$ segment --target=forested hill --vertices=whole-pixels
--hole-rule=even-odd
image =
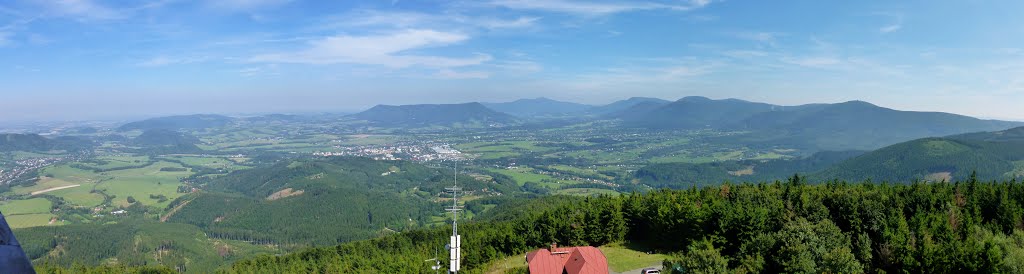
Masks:
[[[724,185],[686,190],[667,190],[613,197],[537,201],[555,206],[522,211],[518,218],[502,221],[476,222],[459,225],[463,240],[463,273],[484,273],[490,261],[518,255],[554,242],[564,245],[599,245],[623,241],[654,252],[674,254],[665,264],[666,268],[686,269],[690,273],[1017,273],[1024,269],[1024,233],[1020,230],[1024,216],[1024,184],[1014,182],[994,183],[979,182],[890,184],[834,182],[807,186],[799,177],[784,183]],[[428,259],[436,257],[438,248],[444,245],[451,228],[441,228],[414,231],[325,248],[316,248],[284,256],[263,256],[238,262],[229,268],[227,273],[432,273]]]
[[[813,174],[826,169],[845,160],[864,154],[864,151],[823,151],[806,157],[795,159],[757,160],[729,161],[705,163],[659,163],[647,165],[632,173],[633,177],[639,183],[655,188],[663,188],[682,189],[697,186],[715,185],[726,182],[770,182],[783,179],[796,174]]]
[[[632,97],[627,99],[618,101],[605,105],[593,107],[587,111],[590,113],[600,115],[611,115],[612,117],[619,116],[624,111],[628,110],[641,104],[662,105],[670,103],[670,101],[657,98],[641,97]]]
[[[1024,129],[1020,128],[1011,130],[991,133],[982,133],[954,136],[946,138],[926,138],[893,145],[843,162],[829,168],[814,176],[819,179],[840,178],[849,180],[906,181],[918,179],[931,181],[954,180],[963,180],[975,172],[981,178],[988,180],[1018,178],[1024,177],[1024,138],[1013,137]]]
[[[0,134],[0,152],[19,151],[26,151],[35,152],[55,150],[77,151],[91,148],[93,144],[91,141],[75,137],[58,137],[52,139],[35,134]]]
[[[201,141],[193,136],[175,131],[162,129],[145,130],[142,134],[132,139],[128,144],[140,147],[142,152],[161,154],[174,153],[201,153],[204,151],[196,145]]]
[[[537,117],[552,116],[572,114],[579,114],[593,107],[594,106],[569,102],[558,101],[541,97],[532,99],[520,99],[512,102],[496,103],[483,103],[483,105],[496,111],[522,117]]]
[[[190,129],[190,130],[222,127],[228,125],[236,119],[227,116],[207,114],[190,115],[173,116],[153,118],[134,122],[127,123],[117,128],[122,131],[135,130],[151,130],[155,129],[170,130],[175,130]]]
[[[900,143],[869,152],[854,151],[840,152],[820,152],[805,158],[762,161],[752,160],[703,163],[662,163],[645,166],[632,174],[641,183],[656,188],[683,188],[728,182],[757,182],[778,180],[796,173],[804,174],[817,181],[825,181],[834,179],[855,181],[870,180],[876,181],[907,182],[918,180],[933,181],[950,181],[967,179],[972,173],[984,180],[996,180],[1024,178],[1024,127],[1002,131],[974,133],[944,137],[926,138]]]
[[[386,231],[402,231],[427,225],[443,212],[437,201],[444,187],[451,184],[452,170],[429,168],[415,163],[400,161],[376,161],[364,158],[331,157],[319,159],[299,159],[278,164],[271,167],[239,171],[208,182],[209,188],[220,192],[194,194],[174,202],[183,205],[168,221],[196,225],[214,238],[253,240],[288,245],[323,245],[375,237]],[[505,189],[518,189],[516,185],[507,186],[479,181],[467,176],[460,179],[460,186],[471,193],[484,196]]]
[[[466,103],[464,104],[437,104],[405,105],[399,106],[379,105],[365,111],[348,116],[350,117],[367,121],[374,125],[389,127],[419,127],[444,126],[484,127],[497,124],[508,124],[516,122],[516,118],[510,115],[492,110],[479,103]]]
[[[714,129],[752,132],[747,135],[732,137],[727,140],[760,145],[777,145],[815,150],[872,150],[888,145],[920,138],[951,135],[972,132],[1002,130],[1024,124],[1019,122],[984,120],[949,113],[902,111],[884,108],[860,100],[834,104],[815,104],[795,106],[781,106],[733,99],[715,100],[702,97],[687,97],[674,102],[662,105],[647,105],[619,113],[615,118],[623,120],[626,125],[654,129]]]
[[[620,118],[628,122],[630,126],[635,126],[658,129],[689,129],[712,128],[724,128],[731,127],[746,118],[755,114],[772,111],[775,106],[769,104],[752,102],[735,99],[713,100],[705,97],[691,96],[644,111],[630,111],[621,113]]]

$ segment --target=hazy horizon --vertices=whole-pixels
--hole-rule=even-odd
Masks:
[[[504,102],[537,97],[597,105],[637,96],[674,100],[687,96],[704,96],[715,99],[731,98],[782,105],[793,105],[860,100],[899,110],[948,112],[986,119],[1024,120],[1019,104],[1024,97],[1024,20],[1015,13],[1024,9],[1024,1],[996,1],[980,3],[862,1],[837,3],[806,1],[779,3],[705,0],[663,1],[502,0],[437,2],[379,1],[328,3],[284,0],[135,2],[80,0],[76,1],[16,1],[0,4],[0,74],[0,123],[137,118],[189,114],[355,112],[380,104],[396,105],[477,102]]]

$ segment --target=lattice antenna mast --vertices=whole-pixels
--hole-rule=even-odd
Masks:
[[[448,247],[450,254],[450,264],[449,271],[452,273],[456,273],[460,270],[461,254],[461,237],[458,233],[458,228],[457,224],[458,216],[458,211],[462,210],[458,203],[458,193],[461,189],[457,185],[457,178],[458,170],[457,165],[458,161],[455,159],[455,178],[453,187],[447,188],[445,189],[452,194],[453,202],[452,206],[445,210],[449,211],[453,213],[453,217],[452,224],[453,228]]]

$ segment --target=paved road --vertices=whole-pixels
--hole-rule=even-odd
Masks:
[[[623,272],[619,273],[620,272],[610,272],[610,274],[638,274],[642,272],[640,271],[646,268],[652,268],[661,269],[663,265],[659,264],[655,264],[655,265],[648,266],[636,269]]]

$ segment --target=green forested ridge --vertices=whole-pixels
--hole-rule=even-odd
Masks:
[[[1024,184],[1016,182],[982,182],[971,180],[953,183],[916,183],[903,185],[835,182],[807,186],[799,176],[784,183],[724,185],[684,190],[666,190],[621,196],[563,200],[557,207],[524,211],[515,219],[468,223],[459,228],[464,238],[464,273],[482,273],[487,262],[556,242],[563,245],[599,245],[624,240],[658,251],[676,254],[665,266],[683,268],[696,273],[736,272],[743,273],[882,273],[1017,273],[1024,270],[1024,196]],[[268,272],[431,273],[425,258],[433,258],[450,231],[443,227],[398,234],[326,248],[318,248],[278,257],[260,257],[235,263],[227,272],[238,273]]]
[[[122,131],[135,130],[151,130],[155,129],[168,130],[197,129],[213,128],[226,126],[236,119],[221,115],[203,114],[198,114],[194,115],[187,115],[160,117],[127,123],[117,128]]]
[[[404,105],[399,106],[379,105],[368,110],[349,116],[358,119],[368,121],[374,125],[390,127],[413,127],[436,126],[450,126],[460,124],[467,125],[480,122],[482,127],[490,123],[512,123],[517,120],[514,116],[493,110],[479,103],[466,103],[464,104],[438,104]]]
[[[131,140],[130,144],[141,147],[141,152],[152,154],[194,153],[200,153],[204,151],[195,145],[200,142],[198,138],[172,130],[164,129],[151,129],[145,131],[140,135]]]
[[[4,133],[0,135],[0,152],[21,151],[42,152],[54,150],[77,151],[88,149],[93,146],[93,142],[82,138],[65,136],[53,138],[44,137],[37,134],[22,134]]]
[[[441,212],[441,206],[435,200],[450,182],[451,170],[429,168],[415,163],[400,161],[379,161],[363,158],[334,157],[330,158],[299,159],[282,162],[271,167],[239,171],[215,179],[208,183],[211,189],[219,189],[225,193],[197,193],[180,199],[167,208],[172,208],[187,201],[168,221],[191,224],[200,227],[212,237],[256,242],[298,246],[333,244],[379,236],[386,230],[401,231],[426,225]],[[497,183],[479,182],[468,176],[460,176],[460,186],[469,191],[479,192],[486,188],[490,191],[511,188]]]
[[[781,180],[788,177],[795,173],[810,174],[823,170],[831,166],[864,153],[860,151],[826,151],[816,153],[807,157],[795,159],[759,160],[729,161],[706,163],[661,163],[648,165],[637,170],[633,175],[639,182],[655,188],[687,188],[693,186],[715,185],[726,182],[761,181]]]
[[[820,152],[806,158],[763,161],[750,160],[703,163],[668,163],[652,164],[639,169],[632,175],[641,182],[653,187],[686,188],[694,185],[749,181],[769,181],[782,179],[793,173],[807,174],[812,180],[821,181],[836,179],[854,181],[871,180],[876,181],[909,182],[914,180],[949,181],[966,178],[973,172],[977,172],[978,176],[987,180],[999,180],[1024,177],[1024,135],[1024,127],[1004,131],[976,133],[937,138],[925,138],[897,144],[866,153],[856,151],[842,152]]]
[[[623,119],[625,126],[655,129],[711,129],[745,131],[749,133],[722,138],[721,142],[742,143],[757,146],[780,146],[816,150],[868,150],[919,138],[983,131],[1001,130],[1023,124],[1019,122],[985,120],[947,113],[902,111],[884,108],[860,100],[834,104],[814,104],[795,106],[782,106],[732,99],[714,100],[702,97],[687,97],[671,103],[662,105],[651,105],[623,112],[614,118]]]
[[[632,109],[637,106],[642,104],[651,105],[649,106],[669,104],[672,101],[669,101],[657,98],[641,97],[632,97],[627,99],[621,100],[604,105],[593,107],[587,110],[587,112],[593,114],[601,116],[616,117],[622,114],[622,112]]]
[[[481,103],[486,107],[494,110],[500,112],[522,117],[540,117],[554,115],[579,114],[593,107],[593,106],[583,104],[553,100],[548,98],[541,97],[532,99],[520,99],[512,102],[494,103]]]
[[[1013,177],[1020,178],[1023,174],[1012,174],[1016,167],[1013,162],[1024,160],[1024,140],[996,141],[981,141],[969,139],[939,138],[926,138],[894,145],[853,158],[828,168],[813,176],[820,179],[840,178],[847,180],[864,180],[869,179],[877,181],[887,180],[892,181],[928,180],[935,181],[943,180],[936,175],[948,172],[952,179],[965,179],[975,170],[979,177],[987,179],[1007,179]]]
[[[267,252],[226,241],[211,240],[205,237],[203,232],[191,225],[161,223],[135,218],[125,217],[122,222],[107,224],[76,224],[59,227],[37,227],[21,229],[15,231],[28,257],[38,266],[55,267],[59,266],[116,264],[126,266],[161,265],[184,271],[211,271],[227,262],[252,256],[256,253]],[[123,272],[116,268],[112,268],[111,272]]]

